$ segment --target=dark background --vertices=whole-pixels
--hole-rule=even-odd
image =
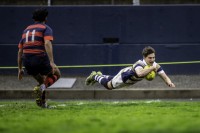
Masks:
[[[133,5],[115,6],[109,5],[103,6],[99,6],[55,6],[47,7],[49,11],[48,24],[54,31],[54,51],[55,61],[58,66],[68,65],[111,64],[131,64],[141,58],[141,52],[144,46],[150,45],[156,49],[156,62],[162,62],[196,61],[200,59],[199,51],[200,53],[200,25],[200,19],[199,15],[200,9],[200,5],[153,5],[131,6]],[[1,32],[0,33],[0,66],[17,66],[17,46],[24,28],[34,21],[31,19],[32,11],[39,6],[2,6],[0,9],[0,14],[1,18],[0,25]],[[200,64],[180,64],[178,65],[163,65],[164,70],[169,74],[200,74]],[[122,67],[100,67],[98,68],[73,68],[61,69],[63,74],[79,76],[87,75],[92,70],[100,70],[105,73],[116,74]],[[1,73],[16,73],[18,69],[0,69]]]

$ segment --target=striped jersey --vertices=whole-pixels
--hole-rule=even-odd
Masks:
[[[135,70],[139,68],[143,68],[147,65],[145,61],[143,60],[139,60],[133,64],[133,66],[125,68],[123,72],[121,73],[122,79],[124,83],[129,83],[133,84],[137,82],[142,80],[144,77],[138,77]],[[159,67],[159,69],[157,71],[158,74],[162,73],[165,71],[161,68],[163,67]],[[153,65],[157,65],[156,61],[155,63],[154,61]]]
[[[38,54],[46,52],[45,50],[44,41],[44,40],[48,40],[53,41],[53,32],[51,28],[47,25],[42,23],[37,22],[33,24],[28,26],[23,32],[22,37],[19,43],[18,48],[21,49],[22,47],[24,55],[25,54]]]
[[[136,83],[139,81],[143,80],[145,78],[143,77],[139,77],[136,72],[137,69],[144,68],[147,64],[144,59],[143,60],[139,60],[135,62],[132,66],[126,67],[120,70],[120,72],[116,75],[115,75],[111,81],[112,83],[113,88],[119,88],[124,86],[128,86]],[[154,61],[153,65],[159,66],[158,69],[156,73],[159,74],[164,73],[164,71],[161,67],[160,65],[155,62]]]

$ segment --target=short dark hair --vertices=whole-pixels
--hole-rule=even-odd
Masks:
[[[144,48],[142,52],[142,54],[145,58],[146,57],[150,54],[155,53],[155,49],[150,46],[148,46]]]
[[[45,21],[47,16],[48,16],[48,12],[46,8],[39,8],[35,10],[32,14],[32,19],[35,19],[33,20],[41,22]]]

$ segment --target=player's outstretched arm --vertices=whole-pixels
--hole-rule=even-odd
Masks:
[[[174,89],[175,85],[174,84],[166,74],[164,71],[163,73],[159,74],[160,76],[169,87],[173,87]]]

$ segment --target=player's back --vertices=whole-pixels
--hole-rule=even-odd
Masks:
[[[22,38],[20,42],[21,46],[22,44],[23,49],[23,53],[26,54],[34,54],[43,53],[45,52],[44,41],[45,34],[47,27],[48,26],[42,23],[35,23],[29,26],[23,31]],[[51,33],[50,36],[52,36]]]

